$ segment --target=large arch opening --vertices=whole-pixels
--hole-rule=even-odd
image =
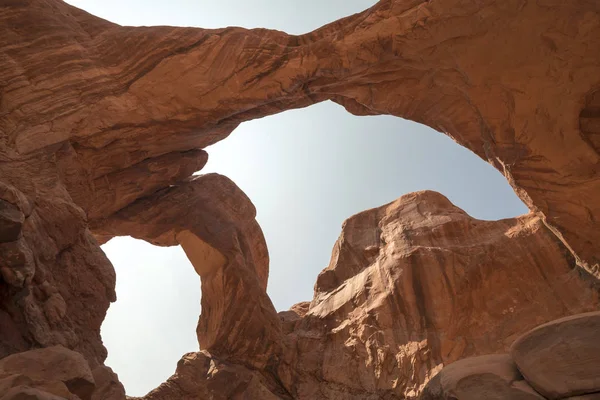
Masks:
[[[527,209],[497,170],[444,135],[422,125],[390,116],[355,117],[334,103],[326,102],[304,109],[291,111],[242,124],[228,139],[208,148],[210,162],[200,173],[215,172],[228,176],[251,198],[258,212],[257,218],[264,232],[269,249],[271,264],[268,292],[277,310],[285,310],[295,303],[310,299],[317,275],[326,266],[342,222],[353,214],[391,201],[406,193],[426,189],[438,191],[476,218],[492,220],[510,217],[525,213]],[[109,351],[107,362],[118,373],[130,396],[144,395],[171,375],[182,354],[198,348],[195,330],[200,310],[200,284],[198,275],[180,247],[163,248],[130,238],[116,238],[102,246],[117,270],[117,301],[109,310],[102,329],[103,340]],[[377,0],[305,1],[300,11],[264,0],[246,1],[242,7],[227,1],[207,5],[185,2],[162,4],[137,1],[89,1],[71,0],[67,1],[100,17],[125,25],[171,25],[216,28],[225,26],[264,27],[300,34],[374,5]]]
[[[294,34],[301,34],[309,32],[331,22],[365,10],[378,2],[378,0],[333,0],[326,2],[318,0],[305,0],[300,7],[292,7],[287,3],[268,0],[249,0],[242,2],[235,0],[224,0],[217,2],[192,2],[185,0],[146,2],[142,0],[67,0],[66,2],[99,17],[121,25],[138,26],[164,25],[175,26],[195,26],[207,29],[217,29],[230,26],[237,26],[247,28],[263,28],[279,30]]]
[[[476,219],[495,220],[517,216],[529,211],[516,195],[502,174],[470,151],[439,132],[418,123],[390,116],[354,116],[333,102],[325,102],[303,109],[290,111],[242,124],[229,138],[207,149],[209,156],[208,165],[198,173],[217,172],[228,176],[247,194],[257,207],[257,217],[266,237],[271,263],[269,293],[277,309],[283,310],[302,300],[311,298],[315,277],[328,263],[333,243],[339,235],[342,222],[356,213],[388,203],[404,194],[421,190],[437,190]]]
[[[493,167],[447,137],[420,124],[389,116],[363,117],[352,116],[336,103],[326,102],[303,109],[290,111],[242,124],[228,139],[208,148],[209,164],[199,173],[216,172],[228,176],[250,197],[257,209],[257,218],[265,235],[270,255],[270,274],[268,292],[277,310],[286,310],[293,304],[311,299],[317,275],[327,264],[342,222],[355,213],[387,203],[409,192],[428,189],[438,191],[476,218],[490,220],[513,217],[527,212],[527,208],[515,194],[503,176]],[[106,244],[104,249],[116,267],[118,302],[112,305],[103,326],[103,339],[109,351],[108,365],[113,367],[124,383],[130,396],[143,395],[169,377],[182,354],[198,349],[195,329],[200,309],[199,278],[181,248],[161,248],[129,238],[117,238]]]

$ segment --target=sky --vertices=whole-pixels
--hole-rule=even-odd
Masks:
[[[333,245],[340,233],[342,222],[353,214],[382,205],[413,191],[429,189],[438,191],[476,218],[494,220],[525,214],[527,210],[500,173],[470,151],[461,147],[447,137],[422,125],[391,116],[355,117],[334,103],[327,102],[243,123],[227,139],[208,148],[209,162],[200,173],[216,172],[228,176],[246,193],[256,206],[258,220],[264,232],[271,258],[268,292],[277,310],[285,310],[297,302],[311,300],[317,274],[327,266]],[[195,330],[200,310],[200,280],[180,247],[160,248],[129,238],[115,238],[102,247],[114,265],[117,273],[117,302],[112,304],[102,327],[103,341],[109,352],[107,363],[119,375],[130,397],[143,395],[167,379],[184,353],[199,350]],[[217,28],[228,26],[263,27],[299,34],[308,32],[324,24],[367,8],[376,2],[365,0],[305,0],[298,2],[275,0],[72,0],[68,2],[93,14],[123,25],[166,25]]]

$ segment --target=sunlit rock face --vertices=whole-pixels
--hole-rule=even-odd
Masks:
[[[115,273],[98,244],[118,235],[132,235],[158,245],[182,245],[203,280],[203,312],[198,325],[198,339],[205,353],[183,357],[176,375],[158,389],[153,398],[200,398],[200,385],[216,397],[243,395],[288,398],[391,398],[416,396],[424,383],[444,364],[474,354],[503,351],[518,334],[549,319],[597,308],[597,296],[589,274],[598,278],[600,198],[598,134],[600,57],[600,6],[597,1],[544,1],[383,0],[370,9],[298,37],[271,30],[122,27],[97,18],[57,0],[9,0],[0,10],[0,356],[59,345],[81,354],[98,380],[95,391],[123,397],[110,372],[101,370],[107,354],[98,332],[110,302],[115,300]],[[421,122],[444,133],[499,168],[533,213],[518,219],[495,222],[474,221],[437,194],[419,193],[349,219],[334,251],[331,264],[318,279],[314,300],[278,317],[265,291],[268,274],[268,255],[251,201],[227,178],[216,175],[189,179],[208,159],[202,148],[225,138],[240,122],[330,99],[357,115],[390,114]],[[215,382],[236,382],[245,382],[227,396]]]
[[[473,219],[437,192],[419,192],[404,196],[390,204],[355,215],[346,221],[334,248],[330,265],[318,276],[313,301],[283,314],[286,349],[284,361],[280,366],[280,376],[295,397],[308,399],[369,398],[372,394],[384,398],[414,398],[421,392],[423,385],[445,365],[468,356],[506,352],[520,334],[540,324],[560,317],[598,308],[598,286],[595,279],[577,268],[569,251],[534,214],[493,222]]]
[[[495,354],[464,359],[450,365],[441,370],[426,386],[420,398],[422,400],[449,400],[454,399],[458,400],[477,399],[504,400],[541,400],[545,399],[528,384],[520,373],[515,363],[508,354]]]
[[[355,215],[346,221],[333,251],[330,264],[318,277],[312,302],[301,303],[280,314],[281,327],[274,328],[261,322],[259,339],[263,345],[271,341],[272,356],[269,363],[259,366],[238,360],[259,360],[251,333],[239,334],[233,329],[229,336],[248,341],[231,348],[186,355],[179,364],[176,374],[149,395],[146,399],[181,398],[200,399],[204,397],[231,398],[220,382],[229,382],[248,398],[256,398],[256,390],[267,391],[269,398],[324,399],[417,398],[428,381],[446,365],[469,356],[507,352],[515,339],[528,330],[559,317],[597,309],[599,304],[599,285],[595,278],[576,266],[570,252],[534,214],[500,221],[483,221],[472,218],[437,192],[419,192],[404,196],[390,204]],[[213,291],[203,304],[231,298],[228,293],[235,287],[238,302],[251,302],[250,291],[245,295],[228,275],[232,269],[222,268],[220,292]],[[221,314],[222,325],[242,321],[238,313]],[[260,309],[255,309],[251,323],[259,323]],[[507,394],[522,390],[512,388],[508,379]],[[199,336],[208,326],[199,326]]]

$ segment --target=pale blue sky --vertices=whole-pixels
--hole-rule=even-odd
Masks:
[[[310,300],[317,275],[328,263],[332,247],[339,234],[343,220],[360,211],[387,203],[406,193],[426,189],[439,191],[474,217],[493,220],[520,215],[527,211],[500,173],[472,153],[441,134],[421,125],[390,116],[354,117],[336,104],[327,102],[304,109],[291,111],[242,124],[229,138],[209,148],[209,163],[202,172],[217,172],[228,176],[244,190],[257,207],[258,219],[264,231],[271,257],[271,270],[268,291],[276,308],[283,311],[298,301]],[[117,270],[117,302],[111,306],[102,330],[103,339],[109,351],[107,363],[118,373],[130,396],[143,395],[170,376],[183,353],[198,350],[195,328],[200,310],[199,279],[180,248],[159,248],[128,238],[118,238],[102,246]],[[124,25],[172,25],[214,28],[228,26],[263,27],[301,34],[370,6],[376,1],[356,0],[306,0],[295,2],[270,0],[222,1],[72,0],[68,2],[96,15]]]

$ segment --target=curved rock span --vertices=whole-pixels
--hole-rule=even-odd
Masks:
[[[315,399],[416,398],[430,378],[445,365],[469,356],[506,352],[513,341],[527,330],[556,318],[598,309],[600,242],[600,156],[600,5],[599,1],[517,0],[382,0],[372,8],[300,36],[267,30],[116,26],[57,0],[6,0],[0,7],[0,363],[52,365],[62,359],[75,363],[81,375],[46,375],[25,369],[1,369],[0,399],[123,399],[124,393],[115,375],[103,365],[107,354],[100,337],[100,326],[110,302],[115,300],[115,272],[98,244],[118,235],[131,235],[161,246],[182,245],[202,280],[202,312],[197,331],[202,352],[183,356],[174,376],[144,398],[148,399],[253,398]],[[318,278],[313,299],[278,315],[266,293],[268,254],[252,203],[229,179],[215,174],[192,177],[208,160],[203,148],[225,138],[240,122],[330,99],[357,115],[389,114],[418,121],[443,132],[497,167],[532,211],[528,216],[495,222],[475,221],[440,195],[428,191],[407,195],[388,205],[353,216],[345,224],[329,265]],[[544,396],[564,395],[551,388]]]

